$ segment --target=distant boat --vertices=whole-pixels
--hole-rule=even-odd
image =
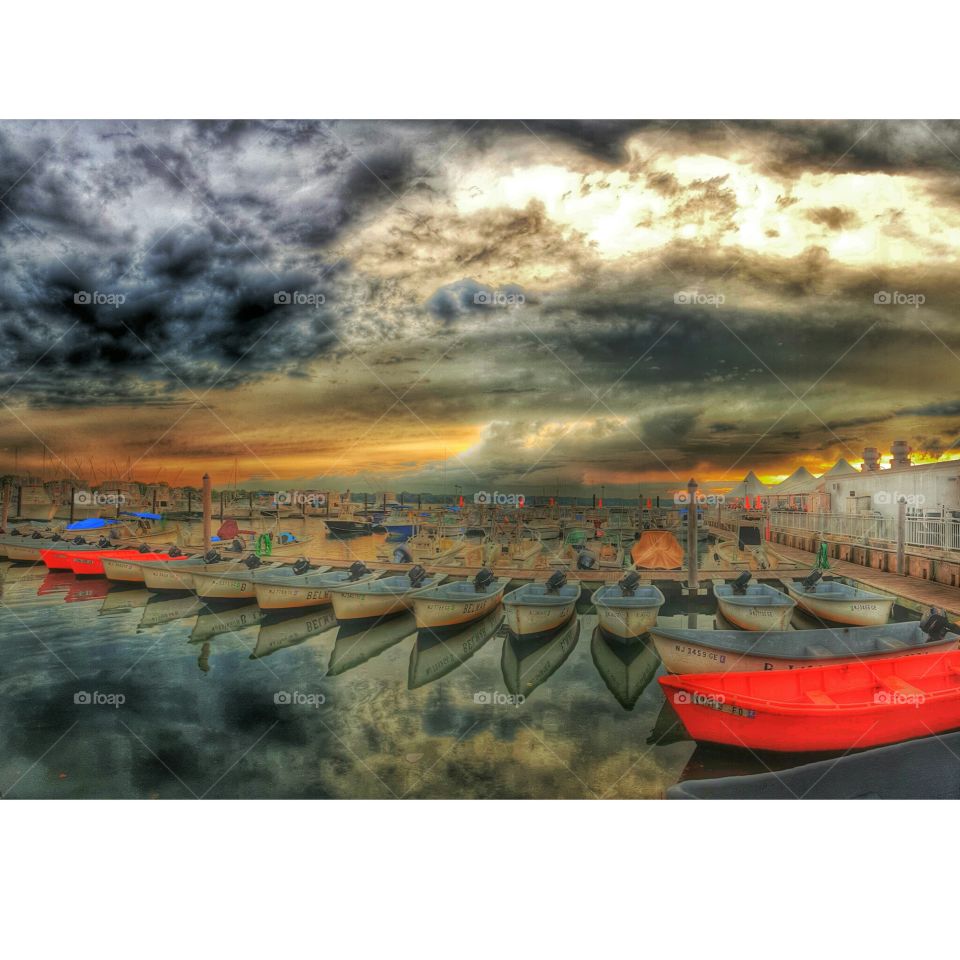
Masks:
[[[594,631],[591,640],[591,651],[593,662],[607,687],[621,706],[627,710],[632,710],[640,696],[652,681],[661,662],[653,645],[646,642],[627,642],[608,635],[598,626]]]
[[[445,575],[428,575],[422,567],[417,565],[404,574],[369,581],[355,585],[345,584],[331,587],[333,608],[339,622],[360,619],[373,619],[390,616],[411,610],[413,599],[419,592],[436,586],[445,579]]]
[[[879,627],[853,627],[822,629],[777,631],[699,630],[654,626],[651,630],[654,643],[668,671],[675,674],[783,670],[788,670],[839,663],[901,657],[911,654],[943,653],[960,648],[960,635],[931,627],[929,620],[889,624]]]
[[[630,552],[633,564],[639,569],[655,569],[666,570],[679,569],[683,562],[683,548],[672,533],[662,530],[645,530],[632,546]]]
[[[744,630],[765,630],[782,631],[788,628],[796,603],[792,598],[764,583],[749,584],[750,573],[746,571],[732,584],[719,584],[714,587],[714,593],[721,613],[727,621]]]
[[[816,617],[830,622],[862,626],[887,624],[896,598],[892,596],[865,591],[837,581],[822,581],[820,571],[815,571],[803,581],[789,581],[784,583],[788,593],[802,609]]]
[[[488,568],[482,568],[472,580],[450,581],[418,593],[413,597],[413,609],[418,629],[439,629],[463,625],[482,618],[500,605],[503,593],[509,582],[509,578],[496,578]]]
[[[931,799],[960,799],[960,765],[955,760],[960,754],[960,733],[951,733],[868,750],[864,752],[824,760],[770,773],[684,781],[667,789],[667,799],[785,799],[891,799],[898,800]]]
[[[596,610],[599,625],[607,634],[624,639],[635,639],[650,630],[656,624],[659,611],[665,600],[663,593],[656,586],[639,583],[639,576],[635,573],[630,573],[617,584],[604,585],[593,592],[592,601]]]
[[[415,689],[432,682],[450,673],[469,659],[496,634],[503,622],[504,614],[502,608],[498,606],[484,617],[451,634],[445,630],[442,634],[425,628],[418,631],[411,651],[408,674],[408,689]]]
[[[567,581],[564,571],[557,571],[544,583],[531,583],[525,584],[504,597],[503,602],[506,612],[506,622],[509,629],[518,636],[532,635],[551,631],[560,627],[575,614],[576,604],[581,594],[582,587],[579,581]]]
[[[556,630],[531,636],[518,636],[510,632],[504,639],[501,658],[501,670],[509,694],[529,698],[535,690],[553,675],[568,658],[579,640],[581,626],[578,618],[572,616],[566,624]]]
[[[960,728],[960,651],[807,668],[803,670],[696,674],[658,678],[689,733],[695,740],[754,750],[805,752],[848,750],[889,744]]]

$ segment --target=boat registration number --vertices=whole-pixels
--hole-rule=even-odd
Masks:
[[[707,650],[698,647],[676,644],[675,647],[675,652],[691,656],[714,661],[720,663],[725,663],[726,656],[711,650]]]

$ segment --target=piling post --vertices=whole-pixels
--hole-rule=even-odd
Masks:
[[[690,593],[696,593],[699,588],[698,580],[697,529],[698,496],[697,498],[698,484],[692,477],[688,483],[688,516],[687,537],[688,571],[687,585]]]
[[[69,494],[70,498],[69,503],[69,524],[74,523],[75,497],[75,488],[71,485]]]
[[[221,491],[219,495],[219,518],[222,523],[224,516],[224,500],[225,492]],[[279,504],[278,506],[278,516],[279,514]]]
[[[906,529],[906,499],[902,496],[898,499],[897,508],[896,539],[896,573],[899,575],[905,575],[905,551]]]
[[[202,480],[202,491],[203,531],[204,553],[208,552],[211,548],[212,536],[212,495],[211,480],[209,474],[204,473]]]
[[[3,490],[2,519],[0,517],[0,526],[5,532],[9,516],[9,512],[11,491],[11,483],[8,481],[4,483]]]

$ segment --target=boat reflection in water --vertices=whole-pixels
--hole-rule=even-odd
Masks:
[[[591,641],[591,653],[594,664],[607,687],[621,706],[627,710],[632,710],[640,696],[653,679],[661,662],[653,645],[645,638],[629,641],[625,641],[609,636],[599,625],[594,629]]]
[[[302,643],[312,637],[337,627],[337,620],[330,606],[319,610],[313,608],[307,613],[301,612],[298,616],[269,615],[262,620],[260,626],[255,647],[249,659],[260,659],[283,649]]]
[[[550,633],[527,637],[519,637],[509,631],[504,641],[501,663],[501,668],[505,684],[510,694],[529,698],[535,689],[552,676],[571,654],[579,639],[580,623],[578,616],[573,616],[565,625]]]
[[[355,668],[384,652],[401,641],[415,633],[415,620],[413,614],[409,612],[399,616],[380,621],[370,625],[360,621],[340,625],[330,658],[327,672],[328,676],[336,676]]]
[[[143,589],[111,589],[104,599],[99,612],[99,616],[108,616],[128,613],[132,610],[144,607],[154,594],[150,591]]]
[[[255,602],[232,606],[219,605],[215,607],[208,605],[202,607],[189,639],[190,643],[198,643],[225,634],[241,630],[256,625],[263,619],[264,615]]]
[[[150,599],[145,605],[138,629],[142,630],[195,616],[205,609],[205,604],[193,594],[187,595],[153,594]]]
[[[438,631],[423,629],[418,631],[411,652],[408,677],[408,689],[415,689],[445,676],[467,661],[497,633],[504,620],[504,612],[501,606],[459,632],[451,633],[449,629]]]

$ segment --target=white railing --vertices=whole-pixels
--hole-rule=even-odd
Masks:
[[[910,545],[933,547],[942,550],[960,550],[960,521],[950,518],[937,518],[907,517],[906,522],[906,543]]]
[[[896,519],[892,517],[873,517],[862,515],[774,512],[769,516],[772,529],[814,532],[863,540],[881,540],[896,544]],[[910,546],[921,546],[935,549],[960,551],[960,520],[951,518],[907,517],[905,525],[905,543]]]

